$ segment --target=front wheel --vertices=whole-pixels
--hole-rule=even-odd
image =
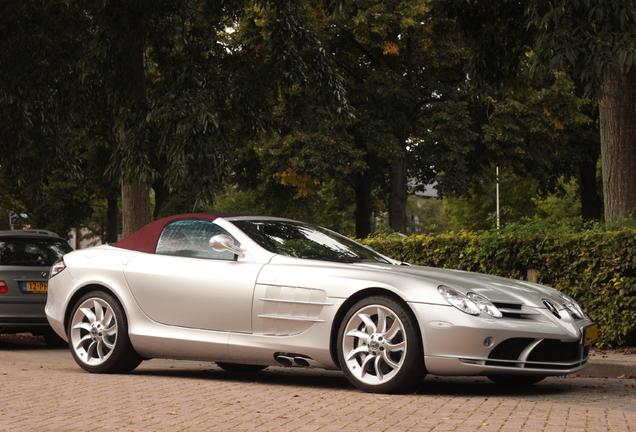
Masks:
[[[405,393],[414,389],[422,380],[426,373],[423,358],[423,344],[415,317],[407,307],[389,296],[371,296],[356,303],[344,317],[338,333],[337,350],[340,366],[351,383],[361,390],[377,393]]]
[[[142,359],[135,351],[129,339],[127,321],[120,303],[110,294],[100,291],[94,291],[82,297],[73,309],[68,327],[69,346],[73,357],[80,367],[89,372],[96,373],[125,373],[134,369],[141,363]]]

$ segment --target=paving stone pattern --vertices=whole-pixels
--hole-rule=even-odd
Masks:
[[[363,393],[353,388],[340,372],[320,371],[303,371],[276,368],[256,374],[242,375],[229,374],[208,363],[155,360],[144,362],[134,373],[123,375],[97,375],[84,372],[72,360],[66,350],[51,350],[49,355],[37,355],[30,351],[0,350],[0,431],[277,431],[484,431],[530,431],[534,432],[585,431],[636,431],[635,380],[612,381],[612,386],[625,386],[624,393],[615,396],[616,401],[603,399],[603,391],[591,384],[589,395],[584,391],[567,391],[568,377],[540,384],[530,390],[503,392],[480,378],[446,379],[428,378],[415,395],[380,395]],[[569,378],[570,382],[586,378]]]

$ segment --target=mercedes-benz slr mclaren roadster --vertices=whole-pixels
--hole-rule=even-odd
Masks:
[[[52,267],[46,311],[51,327],[68,342],[75,361],[86,371],[98,373],[123,373],[135,369],[143,359],[162,358],[212,361],[225,370],[235,372],[257,372],[269,366],[291,366],[341,369],[354,386],[369,392],[394,393],[411,391],[427,375],[484,375],[496,382],[530,385],[546,377],[574,373],[586,367],[590,347],[599,331],[572,298],[543,285],[462,271],[424,267],[397,262],[332,231],[289,219],[234,215],[188,214],[159,219],[119,242],[67,254]]]

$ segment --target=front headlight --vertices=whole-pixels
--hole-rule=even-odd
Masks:
[[[473,315],[478,315],[481,313],[481,309],[477,305],[475,302],[470,299],[465,295],[454,289],[443,285],[438,286],[438,292],[443,296],[445,300],[453,306],[465,313]]]
[[[563,302],[564,308],[572,315],[576,318],[581,319],[587,318],[579,304],[571,297],[559,292],[559,295]]]
[[[499,318],[503,316],[502,312],[488,299],[482,295],[474,293],[468,293],[467,296],[470,299],[479,307],[481,311],[487,313],[487,314],[496,318]]]
[[[499,318],[503,316],[501,313],[492,302],[482,295],[475,293],[469,293],[466,295],[448,286],[440,285],[437,290],[448,303],[465,313],[476,316],[483,312],[493,317]]]

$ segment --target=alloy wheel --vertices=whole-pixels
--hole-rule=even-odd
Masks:
[[[372,385],[379,384],[388,381],[401,370],[406,357],[407,343],[404,326],[398,316],[390,309],[381,305],[369,305],[357,311],[349,320],[346,327],[342,346],[348,370],[361,382]]]
[[[71,322],[69,335],[71,348],[79,359],[88,366],[99,366],[109,359],[117,342],[118,332],[118,325],[116,316],[110,304],[101,298],[94,297],[86,300],[77,308]]]

